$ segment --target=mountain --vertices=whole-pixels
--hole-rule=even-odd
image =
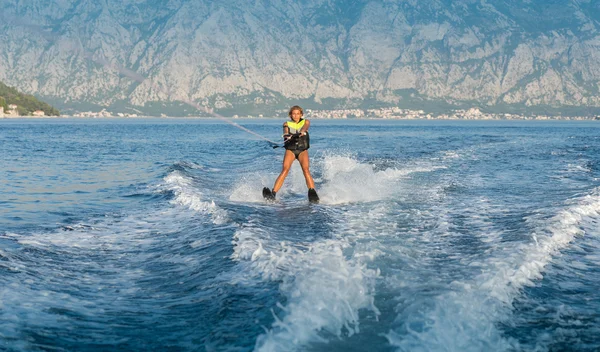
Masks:
[[[180,102],[191,102],[224,113],[268,113],[296,102],[315,109],[326,108],[391,106],[428,108],[479,107],[490,110],[600,110],[600,2],[591,0],[409,0],[387,1],[346,0],[302,0],[295,2],[276,0],[225,0],[217,2],[205,0],[4,0],[0,6],[0,79],[26,92],[40,96],[65,109],[80,109],[92,106],[155,112],[179,109],[184,113],[197,113],[194,108]]]
[[[18,114],[22,116],[30,116],[34,111],[39,110],[44,111],[45,116],[59,116],[60,112],[56,109],[48,104],[39,100],[32,95],[24,94],[11,87],[8,86],[1,82],[0,83],[0,105],[5,113],[9,111],[8,107],[12,104],[17,105]]]

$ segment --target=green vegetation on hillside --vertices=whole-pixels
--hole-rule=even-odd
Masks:
[[[37,110],[43,110],[46,116],[59,116],[60,112],[55,108],[48,104],[39,100],[31,95],[20,93],[15,89],[4,84],[5,83],[0,82],[0,106],[4,106],[6,112],[9,104],[14,104],[18,106],[19,115],[26,116],[30,115]]]
[[[4,97],[0,96],[0,107],[3,107],[5,112],[6,111],[8,110],[7,102],[6,104],[6,99]]]

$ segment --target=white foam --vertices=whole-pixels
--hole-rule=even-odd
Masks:
[[[446,167],[428,164],[414,165],[401,168],[389,168],[377,171],[375,165],[362,163],[352,156],[331,154],[318,159],[312,160],[311,173],[315,181],[320,198],[320,203],[329,205],[351,203],[376,201],[390,198],[396,195],[398,182],[411,176],[412,173],[429,172]],[[242,176],[233,188],[229,200],[243,202],[264,202],[261,192],[263,187],[271,188],[279,173],[246,175]],[[278,194],[278,199],[290,194],[306,194],[307,186],[302,170],[298,162],[294,162],[284,183]],[[318,171],[322,171],[322,176],[317,178]]]
[[[582,173],[586,174],[591,172],[592,171],[585,161],[581,161],[580,163],[576,164],[570,164],[572,163],[567,164],[565,168],[562,172],[564,174],[575,174]]]
[[[441,294],[428,303],[428,311],[422,308],[413,315],[403,315],[401,324],[404,330],[401,334],[396,331],[390,331],[386,336],[391,344],[403,350],[457,350],[474,351],[489,350],[502,351],[519,349],[517,341],[507,338],[497,329],[496,323],[509,318],[513,303],[525,286],[532,285],[543,277],[544,269],[560,251],[567,247],[578,236],[585,235],[589,229],[597,236],[597,226],[593,226],[600,217],[600,196],[597,188],[591,195],[575,199],[565,208],[561,210],[554,216],[541,222],[529,219],[535,229],[530,243],[514,242],[504,242],[499,251],[489,253],[493,256],[484,263],[477,263],[482,272],[469,281],[453,282],[449,292]]]
[[[251,222],[237,231],[233,240],[234,248],[232,258],[262,280],[281,281],[280,292],[287,297],[285,306],[280,306],[282,311],[268,331],[256,340],[256,351],[285,351],[297,349],[311,342],[324,341],[324,332],[337,336],[359,333],[358,311],[366,308],[380,315],[374,304],[375,279],[380,275],[378,269],[370,269],[366,266],[384,252],[368,241],[363,244],[359,243],[362,238],[369,239],[374,235],[392,234],[395,229],[395,224],[386,220],[386,215],[392,210],[389,206],[381,204],[370,208],[365,216],[365,208],[351,206],[340,212],[334,211],[330,216],[339,218],[333,221],[342,225],[337,227],[335,238],[304,244],[274,241],[266,230],[252,226]],[[399,182],[418,172],[430,172],[441,167],[425,164],[404,168],[389,168],[377,171],[375,165],[361,163],[351,156],[332,155],[313,161],[313,175],[321,170],[322,177],[318,186],[322,204],[358,203],[385,199],[393,196],[393,190],[399,188]],[[295,162],[281,191],[293,193],[306,191],[305,181],[300,167]],[[234,191],[235,197],[252,198],[244,187],[238,185]],[[240,184],[247,184],[245,179]],[[244,281],[249,276],[244,274]]]
[[[405,179],[414,173],[423,172],[430,172],[444,167],[443,166],[425,165],[418,165],[413,167],[399,168],[390,168],[379,171],[375,170],[375,165],[361,163],[352,157],[331,155],[333,156],[326,156],[322,162],[323,183],[320,188],[319,192],[322,204],[339,204],[359,202],[370,202],[387,199],[395,196],[398,189],[399,181]]]
[[[379,204],[369,207],[367,212],[359,205],[346,206],[343,211],[334,211],[330,214],[333,221],[337,223],[334,238],[303,244],[275,241],[265,229],[252,226],[251,222],[237,231],[233,240],[234,248],[233,258],[260,279],[281,281],[280,292],[287,297],[285,306],[280,306],[282,311],[268,331],[256,340],[256,351],[286,351],[300,349],[311,342],[324,341],[324,332],[336,336],[351,335],[359,332],[358,312],[362,309],[373,311],[377,317],[380,313],[374,304],[375,281],[379,276],[379,270],[366,267],[383,253],[371,240],[374,235],[381,236],[394,233],[395,223],[387,221],[387,216],[392,209],[388,205]],[[334,203],[326,191],[342,183],[346,189],[334,191],[345,193],[347,197],[339,202],[359,203],[365,200],[380,200],[389,197],[391,192],[386,186],[398,188],[399,182],[416,172],[429,172],[440,167],[421,165],[403,169],[389,168],[377,172],[374,165],[361,163],[352,157],[340,156],[328,156],[314,163],[324,171],[320,191],[324,205]],[[292,168],[287,189],[291,192],[305,192],[306,186],[300,167]],[[386,189],[374,197],[373,192]],[[366,195],[359,195],[367,186]],[[245,280],[249,275],[243,274]]]
[[[461,154],[459,152],[455,151],[447,151],[443,153],[443,158],[452,159],[456,159],[461,158]]]
[[[362,309],[369,309],[379,314],[374,304],[374,281],[379,272],[366,268],[360,259],[348,258],[344,255],[343,250],[347,243],[341,240],[331,239],[301,245],[284,242],[272,242],[263,230],[252,228],[243,228],[238,230],[233,240],[234,248],[233,258],[246,264],[254,274],[264,279],[281,281],[280,290],[287,298],[286,306],[281,306],[284,317],[278,317],[267,333],[257,338],[256,351],[291,351],[310,342],[323,341],[319,333],[325,331],[338,336],[345,334],[351,335],[359,332],[358,311]]]
[[[183,175],[178,171],[173,171],[163,179],[170,190],[176,195],[172,202],[173,204],[177,204],[198,212],[211,215],[212,219],[215,224],[222,224],[228,221],[228,216],[226,211],[215,204],[213,200],[208,201],[203,200],[204,196],[201,191],[194,186],[192,179]]]
[[[264,199],[262,195],[262,188],[267,187],[271,188],[275,179],[274,176],[261,175],[257,174],[253,174],[251,175],[243,176],[234,186],[229,198],[229,200],[237,202],[250,202],[255,203],[264,202]]]
[[[351,156],[327,155],[313,163],[321,174],[318,186],[322,205],[346,204],[342,207],[330,207],[331,220],[337,224],[334,238],[303,245],[274,241],[264,229],[247,226],[238,230],[234,239],[234,259],[259,279],[281,281],[281,293],[287,297],[285,305],[268,332],[258,338],[255,348],[262,351],[298,350],[312,342],[324,341],[325,331],[337,336],[359,333],[358,311],[363,308],[379,313],[373,302],[377,269],[368,269],[384,252],[388,254],[386,236],[397,236],[396,221],[388,221],[390,214],[397,215],[398,210],[390,200],[396,200],[415,173],[431,172],[445,167],[439,164],[423,162],[382,169],[376,165],[361,163]],[[389,343],[404,350],[453,350],[460,349],[478,351],[484,349],[509,350],[519,344],[507,338],[496,328],[496,323],[508,314],[510,306],[490,295],[492,290],[482,288],[482,283],[490,278],[478,277],[475,281],[453,283],[450,291],[433,298],[433,302],[411,316],[407,322],[409,336],[392,331],[387,336]],[[471,217],[484,232],[478,238],[486,244],[499,241],[500,233],[493,232],[489,217],[477,215],[489,213],[489,199],[482,199],[477,206],[482,208],[480,213],[474,213]],[[435,232],[429,236],[446,235],[451,231],[449,217],[440,206],[438,216],[431,215]],[[304,179],[298,166],[295,176],[288,179],[290,192],[295,192],[296,188],[305,191]],[[427,195],[443,193],[443,185],[434,185],[419,190]],[[487,273],[494,272],[495,264],[479,263],[474,267],[483,266]],[[438,240],[424,234],[420,239],[424,242]],[[455,160],[458,156],[450,153],[446,158]],[[500,262],[507,257],[503,254],[497,257]],[[421,234],[422,226],[413,230]],[[411,197],[415,195],[415,189],[410,189]]]
[[[515,253],[524,253],[523,258],[519,260],[518,266],[507,265],[501,262],[496,265],[502,270],[484,283],[483,287],[487,286],[496,288],[492,291],[493,296],[508,304],[512,301],[520,289],[526,285],[532,285],[534,280],[541,279],[544,268],[558,252],[568,246],[577,236],[586,235],[586,224],[600,219],[600,197],[598,188],[590,195],[573,200],[571,205],[549,220],[547,225],[543,227],[536,233],[532,233],[533,242],[529,244],[521,244]]]

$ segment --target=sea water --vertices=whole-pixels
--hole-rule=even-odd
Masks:
[[[263,201],[261,188],[271,187],[280,170],[283,150],[219,119],[138,119],[134,120],[54,119],[46,120],[0,120],[0,351],[567,351],[600,351],[600,122],[312,120],[310,166],[322,202],[309,205],[303,175],[296,162],[273,204]],[[280,140],[282,119],[235,120],[266,139]]]

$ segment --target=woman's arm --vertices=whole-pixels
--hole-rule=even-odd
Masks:
[[[285,123],[284,121],[283,126],[283,135],[285,135],[289,134],[289,129],[286,121]]]

